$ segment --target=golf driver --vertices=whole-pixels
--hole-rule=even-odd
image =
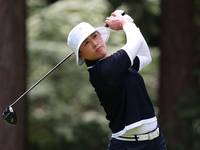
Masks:
[[[60,62],[46,74],[31,87],[23,94],[7,108],[6,108],[2,114],[4,121],[8,124],[14,126],[16,126],[17,122],[17,116],[13,108],[11,107],[15,104],[23,97],[29,92],[44,79],[51,73],[66,60],[75,53],[73,52],[70,54]],[[124,10],[122,13],[122,15],[123,17],[126,13]],[[108,23],[107,25],[106,23],[105,27],[109,27]]]
[[[31,87],[23,94],[7,108],[6,108],[2,114],[4,121],[8,124],[12,126],[16,126],[17,122],[17,116],[13,108],[11,107],[15,104],[23,97],[29,92],[44,79],[58,67],[65,61],[75,53],[73,52],[71,53],[61,61],[53,68],[39,80]]]

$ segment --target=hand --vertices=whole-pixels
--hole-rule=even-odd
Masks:
[[[135,20],[133,19],[129,16],[130,15],[125,14],[124,17],[130,21],[131,23]],[[113,12],[116,14],[121,15],[124,11],[125,10],[117,10]]]
[[[108,24],[111,29],[118,30],[122,30],[124,25],[128,22],[129,22],[126,18],[121,15],[114,13],[112,13],[110,17],[107,17],[105,23]]]

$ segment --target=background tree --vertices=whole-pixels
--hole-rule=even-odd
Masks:
[[[23,93],[24,93],[26,84],[26,61],[25,34],[26,36],[25,29],[25,20],[26,16],[25,9],[25,1],[23,0],[14,1],[10,0],[1,0],[0,3],[0,112],[2,112]],[[18,124],[16,127],[12,127],[4,123],[2,119],[0,121],[1,130],[0,131],[0,149],[9,150],[26,150],[27,140],[26,135],[27,131],[26,122],[26,102],[24,98],[17,104],[16,103],[17,107],[13,109],[17,112],[18,118]]]
[[[161,19],[161,41],[160,48],[161,46],[160,71],[160,102],[159,100],[160,115],[159,119],[165,135],[168,145],[168,149],[179,149],[183,150],[192,149],[199,149],[200,145],[195,142],[197,138],[199,133],[195,128],[199,127],[199,121],[197,121],[199,117],[198,112],[199,114],[199,101],[198,103],[199,97],[196,95],[199,95],[199,84],[197,76],[199,76],[199,72],[197,75],[197,66],[199,57],[198,57],[195,45],[195,38],[194,34],[195,28],[195,6],[194,0],[185,0],[181,1],[175,0],[170,1],[168,0],[162,0],[161,7],[162,12]]]

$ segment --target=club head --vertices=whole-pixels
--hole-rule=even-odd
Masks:
[[[10,105],[9,107],[5,109],[2,115],[3,115],[3,118],[6,123],[12,126],[16,126],[17,122],[17,116],[14,110]]]

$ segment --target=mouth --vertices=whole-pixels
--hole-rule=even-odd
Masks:
[[[104,46],[101,46],[97,48],[96,51],[97,52],[101,51],[103,47]]]

